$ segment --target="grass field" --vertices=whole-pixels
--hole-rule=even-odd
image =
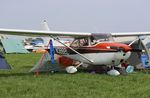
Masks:
[[[8,62],[12,65],[13,69],[9,71],[0,71],[0,98],[150,98],[150,74],[146,74],[142,72],[136,72],[132,74],[125,75],[125,76],[121,75],[116,77],[103,74],[96,74],[84,73],[80,72],[76,74],[70,75],[72,74],[62,73],[53,73],[55,74],[50,73],[40,74],[38,78],[32,73],[28,73],[29,69],[37,62],[41,55],[42,54],[8,54],[6,55],[5,55]]]

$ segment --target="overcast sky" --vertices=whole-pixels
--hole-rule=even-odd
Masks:
[[[150,0],[0,0],[0,28],[7,28],[28,29],[41,29],[41,22],[46,19],[48,23],[51,30],[62,31],[68,31],[101,32],[116,32],[137,31],[150,31]]]

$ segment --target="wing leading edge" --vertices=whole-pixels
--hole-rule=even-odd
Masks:
[[[92,33],[82,32],[63,32],[57,31],[59,32],[55,31],[48,31],[34,30],[27,30],[13,29],[0,29],[0,34],[10,35],[14,35],[27,36],[52,36],[50,35],[57,36],[65,36],[80,37],[87,37],[92,35]]]
[[[123,37],[136,36],[145,36],[150,35],[150,32],[126,32],[118,33],[120,32],[116,33],[112,33],[110,34],[114,37]]]
[[[92,35],[92,33],[86,32],[68,32],[54,31],[50,31],[34,30],[29,30],[13,29],[0,29],[0,34],[13,35],[28,36],[52,36],[50,35],[57,36],[65,36],[80,37],[88,37]],[[136,36],[143,36],[150,35],[150,32],[121,32],[123,33],[115,32],[117,33],[111,32],[113,33],[109,33],[113,36],[111,37],[121,37]]]

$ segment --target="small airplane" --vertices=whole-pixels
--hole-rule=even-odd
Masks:
[[[88,65],[94,66],[107,65],[115,66],[119,65],[121,61],[125,61],[128,60],[132,52],[141,52],[141,49],[136,48],[132,47],[133,44],[139,40],[140,40],[139,36],[146,36],[150,35],[150,32],[136,32],[110,33],[99,33],[79,32],[73,32],[49,31],[49,29],[46,30],[48,31],[42,30],[29,30],[11,29],[0,29],[0,34],[14,35],[29,36],[48,36],[52,38],[59,43],[63,45],[64,46],[58,46],[53,48],[55,49],[49,49],[54,51],[52,51],[51,56],[53,56],[55,51],[55,55],[56,54],[59,55],[59,64],[66,68],[66,71],[69,73],[74,73],[76,72],[78,67],[85,64]],[[127,44],[116,42],[114,41],[114,37],[133,37],[138,37],[133,39],[135,40],[129,41],[131,43]],[[58,38],[63,36],[70,37],[74,39],[69,46],[65,44],[59,40],[60,39]],[[78,62],[77,64],[75,63]],[[74,65],[76,66],[71,66]]]

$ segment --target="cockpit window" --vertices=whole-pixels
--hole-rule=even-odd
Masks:
[[[79,47],[79,41],[78,40],[74,40],[71,44],[70,46],[73,47]]]
[[[88,38],[82,38],[78,39],[75,39],[70,46],[73,47],[79,47],[84,46],[88,46]]]
[[[93,35],[93,36],[95,40],[106,41],[112,41],[112,37],[111,34],[107,33],[106,34],[104,33],[100,34],[97,34]]]
[[[93,45],[99,42],[108,42],[113,41],[113,39],[111,35],[112,34],[106,33],[100,33],[96,34],[96,33],[91,36],[92,37],[79,38],[75,38],[73,42],[72,42],[70,46],[72,47],[76,47],[89,46]]]
[[[111,35],[112,34],[106,33],[103,33],[99,34],[93,34],[91,38],[92,39],[91,42],[106,42],[107,41],[108,42],[109,40],[109,42],[114,40],[113,39]]]

